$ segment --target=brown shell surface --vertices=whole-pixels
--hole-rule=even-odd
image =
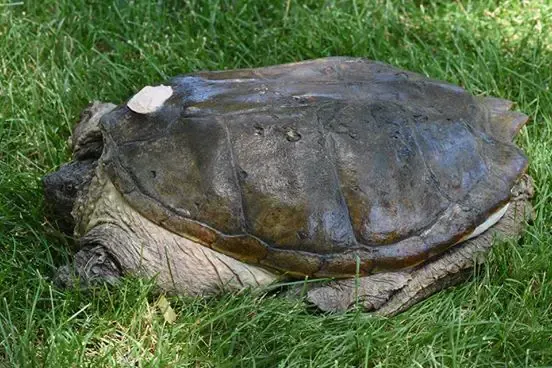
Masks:
[[[188,74],[168,81],[174,92],[158,111],[148,114],[136,114],[124,104],[102,118],[101,122],[105,145],[102,162],[110,178],[129,203],[145,217],[165,228],[243,261],[298,276],[348,276],[411,267],[447,249],[469,233],[509,200],[511,187],[527,165],[526,157],[511,141],[526,120],[525,115],[509,111],[512,103],[501,99],[475,97],[459,87],[369,60],[343,57],[322,59],[262,68]]]

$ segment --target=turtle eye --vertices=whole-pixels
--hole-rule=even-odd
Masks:
[[[255,128],[255,135],[262,136],[264,135],[264,128],[258,125],[257,125],[253,128]]]
[[[296,142],[300,140],[301,139],[301,135],[293,128],[290,127],[289,129],[288,127],[285,133],[286,139],[290,142]]]

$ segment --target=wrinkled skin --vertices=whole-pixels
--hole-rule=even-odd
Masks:
[[[512,103],[494,98],[476,98],[457,87],[362,59],[330,58],[260,69],[202,73],[175,78],[168,84],[174,92],[155,113],[135,113],[128,105],[96,104],[87,109],[72,135],[74,162],[44,179],[46,197],[63,228],[74,228],[81,246],[73,267],[62,267],[58,278],[66,284],[74,272],[87,283],[97,279],[114,283],[120,274],[130,272],[156,277],[159,287],[172,292],[204,295],[251,286],[256,287],[289,277],[335,277],[347,279],[307,288],[307,299],[324,310],[346,310],[355,303],[387,315],[396,313],[442,288],[459,281],[476,260],[490,248],[494,234],[517,235],[531,209],[528,201],[532,193],[531,179],[524,174],[527,159],[511,141],[527,119],[523,114],[508,111]],[[510,202],[503,218],[489,231],[464,242],[475,228]]]

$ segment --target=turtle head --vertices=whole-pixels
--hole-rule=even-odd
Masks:
[[[102,135],[99,128],[100,117],[116,108],[114,104],[108,103],[102,103],[95,101],[86,108],[81,115],[81,119],[74,129],[69,143],[73,152],[74,161],[63,166],[57,171],[47,175],[42,180],[44,189],[46,208],[50,218],[55,219],[60,229],[64,232],[71,235],[75,226],[72,210],[78,194],[90,181],[98,160],[102,153],[103,146]]]

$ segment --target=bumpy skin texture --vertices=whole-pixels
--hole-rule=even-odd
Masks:
[[[164,228],[249,263],[298,276],[331,277],[349,277],[358,272],[362,275],[414,266],[443,251],[460,240],[510,199],[510,190],[527,165],[526,157],[510,140],[526,118],[523,114],[507,112],[508,101],[476,98],[461,88],[375,62],[351,58],[328,58],[305,62],[257,69],[198,73],[175,78],[169,84],[175,92],[157,112],[139,115],[123,104],[101,119],[105,148],[102,158],[108,176],[127,201],[144,216]]]

